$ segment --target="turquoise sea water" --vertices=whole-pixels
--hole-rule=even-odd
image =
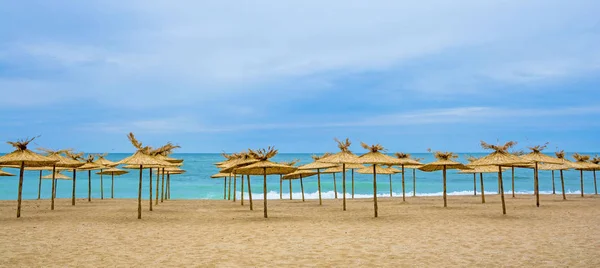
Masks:
[[[173,154],[172,157],[185,159],[183,167],[188,173],[171,176],[171,199],[223,199],[223,179],[213,179],[209,178],[219,170],[212,164],[223,160],[219,154]],[[434,196],[442,194],[442,172],[424,172],[416,170],[416,195],[421,196]],[[130,170],[129,174],[115,177],[114,198],[137,198],[139,170]],[[449,195],[473,195],[473,174],[458,174],[456,170],[448,170],[447,189]],[[533,169],[515,169],[515,191],[519,193],[533,193]],[[362,198],[373,197],[373,176],[355,173],[355,197]],[[0,200],[13,200],[17,199],[18,176],[13,177],[0,177]],[[38,194],[39,171],[25,171],[23,199],[36,199]],[[580,193],[580,178],[579,171],[564,171],[566,193]],[[77,185],[76,194],[78,198],[87,198],[88,188],[88,175],[86,170],[77,173]],[[329,174],[321,174],[323,198],[334,199],[334,189],[333,176]],[[312,163],[311,154],[286,154],[282,153],[273,158],[274,161],[288,161],[299,159],[301,164]],[[315,176],[304,179],[305,198],[317,200],[317,181]],[[279,199],[279,175],[268,176],[268,199]],[[540,171],[540,191],[544,194],[552,193],[551,171]],[[484,174],[484,184],[486,193],[495,194],[498,188],[497,174]],[[72,181],[59,180],[57,187],[57,198],[71,198]],[[378,175],[378,195],[389,196],[389,175]],[[253,198],[262,199],[262,176],[251,176]],[[92,171],[92,199],[101,198],[100,176]],[[592,172],[585,171],[584,176],[584,193],[594,193],[594,181]],[[402,196],[401,174],[396,174],[392,176],[393,196]],[[405,180],[407,195],[412,195],[413,187],[412,170],[407,169]],[[50,198],[51,180],[43,180],[41,198]],[[505,192],[511,192],[511,171],[507,170],[503,174]],[[103,176],[104,198],[109,198],[111,186],[110,176]],[[293,198],[301,198],[300,180],[293,180]],[[148,170],[144,170],[143,195],[147,199],[149,189]],[[423,163],[434,161],[433,154],[413,154],[414,157],[424,158]],[[110,154],[106,158],[113,161],[117,161],[131,154]],[[459,154],[459,161],[466,162],[466,156],[482,156],[486,154],[470,153],[468,154]],[[338,194],[342,192],[342,174],[336,174]],[[556,172],[555,182],[556,192],[560,193],[560,174]],[[283,189],[284,198],[289,198],[289,185],[284,180]],[[351,192],[351,171],[347,172],[347,193]],[[5,171],[18,175],[18,169],[4,168]],[[72,171],[64,171],[65,175],[72,176]],[[480,192],[479,176],[476,190]],[[240,193],[240,184],[238,183],[238,197]],[[44,175],[51,174],[45,170]],[[153,186],[156,182],[154,177]]]

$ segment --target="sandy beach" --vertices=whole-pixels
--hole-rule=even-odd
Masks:
[[[341,200],[324,200],[324,205],[320,208],[317,200],[269,200],[269,219],[263,219],[262,201],[255,201],[255,211],[250,211],[246,200],[245,206],[225,200],[173,200],[162,203],[149,212],[145,201],[142,221],[136,219],[136,199],[79,201],[77,206],[72,207],[68,199],[58,199],[56,211],[50,211],[50,200],[25,200],[22,219],[15,219],[16,201],[0,201],[0,267],[59,267],[70,266],[87,267],[110,266],[127,267],[158,266],[249,267],[280,266],[478,266],[563,266],[600,267],[600,199],[596,196],[583,198],[573,195],[563,202],[560,195],[542,195],[541,208],[536,208],[533,196],[507,197],[508,215],[502,216],[498,195],[488,195],[485,204],[481,204],[479,196],[449,196],[449,208],[443,208],[441,197],[411,197],[404,203],[398,198],[380,198],[380,218],[372,218],[372,201],[368,199],[348,200],[348,211],[342,211]]]

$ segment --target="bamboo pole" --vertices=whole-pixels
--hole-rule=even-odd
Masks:
[[[333,175],[334,189],[334,193],[335,199],[338,199],[337,188],[336,180],[336,176],[334,172]]]
[[[149,211],[153,211],[153,202],[152,193],[152,189],[153,183],[152,185],[153,173],[153,168],[150,168],[149,171]]]
[[[54,210],[55,196],[55,187],[56,183],[55,178],[56,170],[56,166],[54,163],[52,170],[52,176],[51,201],[51,210]]]
[[[373,197],[374,203],[374,217],[378,217],[378,213],[377,194],[377,189],[376,170],[376,164],[374,164],[373,167],[373,183],[374,199]]]
[[[563,200],[566,200],[566,196],[564,183],[563,170],[560,170],[561,184],[562,190]]]
[[[88,202],[91,202],[91,170],[88,170]]]
[[[41,198],[41,194],[42,178],[42,170],[40,170],[39,173],[39,178],[38,191],[38,195],[37,199],[40,200]]]
[[[75,206],[76,200],[76,170],[74,167],[73,172],[72,193],[72,206]]]
[[[250,179],[250,175],[247,175],[248,189],[249,200],[250,206],[250,210],[253,210],[253,204],[252,195]]]
[[[17,218],[20,218],[21,213],[22,195],[23,182],[24,174],[24,169],[25,163],[26,162],[22,161],[20,167],[19,183],[18,192],[18,201],[17,214]]]
[[[346,174],[345,163],[342,163],[342,185],[343,195],[342,193],[343,199],[343,211],[346,211]]]
[[[138,196],[138,219],[141,219],[142,212],[141,211],[141,205],[142,187],[142,179],[143,165],[140,165],[139,179]]]
[[[322,205],[321,187],[320,170],[321,169],[317,169],[318,186],[319,201],[319,205]]]
[[[264,209],[264,218],[268,218],[267,207],[267,175],[266,168],[263,168],[264,179],[263,182],[263,191],[264,197],[263,195]]]
[[[302,195],[302,201],[305,202],[304,190],[303,183],[303,179],[301,174],[300,176],[300,180]]]
[[[482,204],[485,203],[485,199],[484,186],[483,173],[480,173],[480,178],[481,190]]]
[[[500,191],[502,206],[503,213],[504,215],[506,214],[506,210],[504,194],[502,176],[502,167],[500,166],[498,166],[499,170],[498,178],[500,187]],[[537,167],[537,163],[536,161],[536,165]]]

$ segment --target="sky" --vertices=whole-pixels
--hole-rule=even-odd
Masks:
[[[481,139],[494,144],[516,139],[518,149],[549,142],[549,150],[600,152],[600,16],[600,0],[563,0],[502,1],[456,0],[395,1],[371,0],[288,1],[270,0],[160,1],[156,0],[22,1],[0,0],[0,142],[38,136],[33,147],[66,148],[89,152],[130,152],[134,150],[125,135],[132,131],[144,145],[159,146],[170,141],[183,147],[177,152],[229,152],[274,146],[281,152],[321,152],[338,150],[333,138],[350,138],[356,153],[364,152],[358,143],[381,144],[389,151],[424,152],[428,149],[461,152],[479,152]],[[0,152],[13,151],[9,144],[1,143]]]

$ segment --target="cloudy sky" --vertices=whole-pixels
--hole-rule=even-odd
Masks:
[[[0,0],[0,140],[11,140],[40,135],[36,145],[99,152],[128,152],[133,150],[125,136],[131,130],[147,145],[159,145],[169,140],[182,146],[181,152],[206,152],[235,151],[272,145],[284,152],[319,152],[335,150],[334,137],[382,144],[391,151],[424,152],[428,148],[461,152],[480,151],[479,141],[518,140],[521,147],[550,142],[549,148],[571,151],[600,151],[600,17],[600,0],[581,0],[481,1],[477,0],[397,1],[314,0],[294,1],[264,0],[167,1],[147,0],[115,1],[65,1]],[[8,145],[1,144],[0,152],[12,151]]]

